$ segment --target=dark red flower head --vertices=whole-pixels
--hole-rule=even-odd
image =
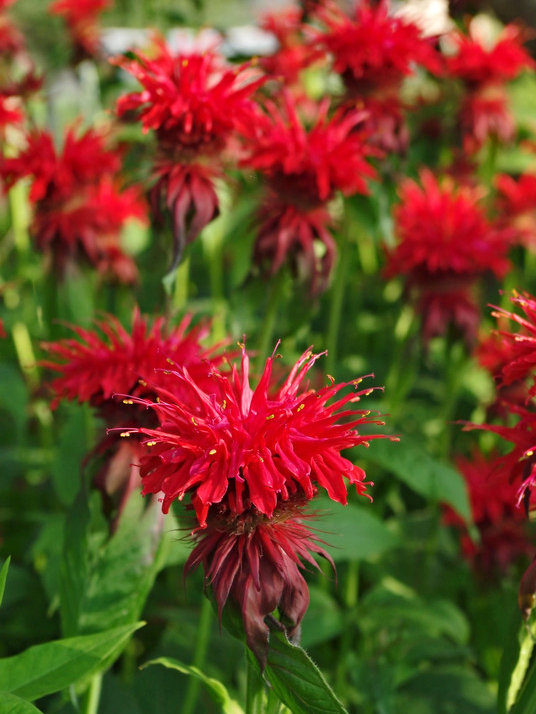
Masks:
[[[387,276],[402,275],[406,277],[408,289],[416,293],[425,326],[425,337],[445,332],[448,322],[458,325],[470,343],[475,336],[479,314],[470,291],[476,279],[488,270],[501,278],[510,267],[506,255],[510,244],[509,235],[489,221],[478,204],[483,194],[476,188],[469,186],[457,186],[449,179],[440,182],[428,169],[420,172],[420,185],[409,178],[403,182],[400,191],[401,202],[395,210],[395,228],[399,243],[388,253]]]
[[[105,147],[106,137],[92,128],[77,136],[76,129],[71,127],[66,132],[61,151],[56,149],[52,135],[46,131],[36,131],[26,136],[26,148],[15,158],[4,159],[1,164],[1,174],[8,186],[25,177],[31,177],[30,199],[33,203],[53,197],[54,201],[70,197],[84,186],[96,183],[103,174],[115,173],[119,170],[121,162],[118,153]]]
[[[266,619],[271,616],[272,624],[286,631],[289,637],[299,639],[300,623],[309,605],[309,594],[307,584],[301,572],[305,563],[318,568],[312,553],[332,560],[303,522],[300,508],[303,504],[286,502],[280,505],[270,519],[255,511],[239,516],[219,508],[209,519],[206,530],[196,533],[197,543],[185,566],[186,575],[202,563],[205,573],[205,580],[214,593],[220,617],[228,599],[241,610],[247,642],[263,668],[266,662],[270,629]],[[277,608],[279,620],[271,615]]]
[[[498,205],[501,216],[506,225],[511,227],[514,239],[532,250],[536,250],[536,173],[524,173],[516,180],[510,176],[503,174],[496,176],[495,185],[498,191]]]
[[[315,12],[316,17],[326,26],[327,32],[318,34],[317,41],[319,46],[332,55],[334,68],[344,79],[347,89],[352,93],[368,93],[399,85],[403,78],[413,73],[415,66],[420,64],[436,72],[440,72],[440,63],[429,41],[423,38],[420,28],[415,24],[402,18],[389,14],[389,2],[382,0],[376,4],[364,0],[355,4],[355,20],[348,16],[333,2],[323,2]]]
[[[274,387],[271,378],[273,356],[266,361],[266,365],[255,391],[249,385],[249,360],[244,348],[240,370],[233,364],[230,374],[212,369],[212,387],[203,389],[186,368],[178,367],[172,371],[176,383],[166,390],[158,389],[159,402],[135,399],[135,403],[154,409],[160,423],[160,428],[125,430],[125,435],[132,433],[147,436],[147,455],[140,461],[145,494],[163,492],[163,511],[167,512],[172,502],[190,493],[200,527],[205,527],[209,508],[224,501],[228,509],[237,515],[253,510],[271,519],[278,503],[298,498],[311,499],[319,487],[325,489],[331,498],[341,503],[348,502],[344,477],[362,494],[366,491],[365,472],[340,454],[340,450],[359,445],[367,445],[372,436],[358,433],[357,427],[382,421],[367,418],[370,412],[352,407],[372,391],[372,387],[338,396],[345,387],[355,388],[360,381],[329,385],[317,391],[301,387],[303,380],[319,356],[307,351],[298,361],[281,387]]]
[[[98,22],[100,13],[112,5],[112,0],[55,0],[49,7],[50,13],[63,17],[71,34],[73,44],[77,53],[81,57],[87,55],[92,56],[96,54],[99,46],[99,26]]]
[[[516,505],[518,486],[510,482],[503,470],[503,458],[495,455],[488,458],[476,450],[471,458],[457,458],[457,465],[466,482],[474,523],[480,535],[480,542],[476,543],[470,536],[462,519],[451,508],[445,507],[445,522],[458,527],[461,532],[461,544],[464,555],[482,575],[491,575],[504,573],[512,563],[522,555],[531,553],[533,549],[531,545],[524,511]]]
[[[195,160],[200,156],[218,154],[226,145],[231,135],[238,126],[251,120],[253,107],[251,96],[263,81],[248,65],[231,67],[214,51],[199,51],[188,54],[173,54],[161,39],[157,43],[155,56],[151,58],[140,53],[133,59],[115,59],[117,64],[136,78],[143,87],[142,92],[134,92],[120,98],[117,105],[119,116],[131,111],[137,112],[145,131],[154,130],[157,134],[159,142],[165,144],[168,150],[173,152],[174,159],[184,162]]]
[[[131,330],[127,331],[113,315],[107,315],[104,319],[95,322],[96,329],[72,328],[78,337],[64,339],[42,345],[50,357],[40,364],[60,374],[50,384],[54,394],[53,409],[63,399],[89,403],[103,413],[120,411],[122,419],[131,419],[135,411],[131,405],[125,411],[122,401],[113,397],[117,393],[128,396],[151,396],[156,399],[156,393],[147,383],[167,384],[170,365],[185,365],[201,384],[207,377],[210,367],[210,352],[201,346],[200,341],[208,335],[208,327],[202,324],[189,329],[192,317],[188,314],[176,328],[167,327],[163,318],[157,318],[151,326],[136,307],[133,313]],[[115,419],[107,419],[108,425],[120,423]],[[141,424],[148,420],[142,417]]]
[[[289,93],[284,93],[284,108],[279,108],[274,102],[266,101],[264,113],[259,113],[247,132],[248,157],[241,163],[260,171],[268,178],[270,187],[280,200],[298,207],[312,208],[327,202],[338,189],[345,195],[356,193],[368,193],[366,179],[374,177],[376,173],[366,158],[378,155],[378,151],[366,143],[366,135],[359,129],[367,115],[361,111],[337,111],[333,117],[328,117],[329,101],[324,101],[319,105],[316,119],[311,127],[306,127],[299,118],[295,102]]]
[[[495,44],[491,47],[487,47],[476,37],[474,32],[467,35],[459,31],[454,32],[450,37],[454,45],[454,53],[445,57],[446,68],[450,75],[461,79],[473,87],[489,83],[503,83],[511,80],[518,76],[524,69],[534,68],[535,64],[529,54],[522,46],[524,38],[522,30],[514,25],[508,25],[503,30]]]
[[[527,293],[519,294],[515,291],[511,300],[515,307],[519,307],[524,315],[508,311],[498,307],[494,308],[493,316],[501,320],[511,321],[515,323],[516,331],[511,333],[505,329],[499,329],[497,333],[508,356],[502,363],[500,371],[496,376],[499,386],[507,386],[522,381],[528,383],[530,387],[527,398],[536,397],[536,299]]]

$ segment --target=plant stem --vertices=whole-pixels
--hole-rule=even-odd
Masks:
[[[89,687],[84,700],[80,709],[82,714],[98,714],[98,710],[102,686],[102,673],[95,674],[90,682]]]
[[[508,690],[506,706],[508,711],[514,705],[522,685],[530,663],[535,643],[534,637],[527,626],[522,642],[517,663],[512,673],[510,681],[510,686]]]
[[[275,277],[271,280],[266,311],[264,318],[261,332],[258,341],[257,370],[260,372],[272,344],[275,325],[284,290],[284,283],[285,273],[281,269]]]
[[[338,341],[346,283],[348,263],[349,246],[348,233],[346,228],[342,233],[337,265],[333,279],[331,294],[331,299],[326,340],[327,353],[326,364],[326,370],[328,374],[334,374],[337,355]]]
[[[210,635],[212,616],[212,606],[208,598],[203,598],[192,665],[203,671],[210,639]],[[197,704],[201,683],[198,678],[190,677],[188,686],[181,710],[181,714],[193,714]]]
[[[351,617],[342,635],[338,656],[338,663],[335,682],[335,691],[339,693],[345,688],[347,669],[347,662],[348,656],[351,650],[354,637],[354,615],[358,601],[359,579],[359,565],[358,561],[350,561],[347,568],[345,587],[344,598],[347,614]]]
[[[263,702],[264,684],[262,679],[252,659],[253,655],[248,651],[246,653],[247,662],[246,703],[246,714],[263,714],[264,710]]]

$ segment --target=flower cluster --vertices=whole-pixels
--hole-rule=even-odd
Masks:
[[[479,542],[475,542],[468,531],[462,518],[450,507],[445,507],[444,519],[447,524],[455,526],[459,531],[463,554],[478,572],[483,576],[491,576],[504,573],[510,565],[522,556],[532,552],[526,520],[523,511],[516,506],[517,486],[507,480],[502,472],[505,460],[497,455],[492,455],[489,459],[476,450],[470,458],[458,458],[457,465],[465,480],[472,512],[472,518],[480,537]]]
[[[66,132],[62,152],[56,150],[51,134],[45,131],[29,133],[26,139],[26,146],[16,158],[4,159],[0,166],[0,173],[8,188],[24,177],[31,177],[30,201],[34,204],[34,217],[31,231],[38,248],[52,260],[54,267],[62,274],[68,264],[81,256],[103,273],[121,282],[132,283],[138,277],[133,259],[121,249],[120,234],[124,224],[129,218],[145,222],[145,207],[135,186],[122,190],[115,175],[121,163],[117,152],[105,148],[103,135],[91,129],[78,136],[72,128]]]
[[[397,245],[388,253],[387,276],[405,275],[407,289],[413,297],[422,316],[422,330],[424,339],[445,333],[450,323],[457,328],[469,344],[474,341],[479,318],[477,306],[472,293],[478,278],[488,271],[501,278],[509,268],[507,253],[510,244],[509,234],[488,220],[478,203],[482,196],[478,189],[470,186],[456,186],[449,178],[441,182],[428,170],[421,170],[420,184],[410,179],[405,180],[400,189],[401,202],[394,211]]]
[[[534,68],[534,62],[522,45],[524,39],[522,31],[514,25],[508,25],[494,43],[488,48],[484,38],[480,37],[475,29],[475,25],[471,24],[468,35],[458,31],[451,33],[452,53],[445,57],[446,69],[451,77],[460,79],[466,87],[460,110],[460,122],[462,130],[465,151],[470,153],[479,149],[491,135],[502,142],[511,141],[515,130],[514,121],[509,109],[505,86],[506,82],[515,78],[526,68]]]
[[[169,364],[183,364],[201,385],[208,382],[210,370],[222,360],[201,346],[201,341],[209,334],[208,326],[203,324],[191,327],[191,316],[186,316],[177,327],[169,328],[161,317],[149,324],[136,307],[132,317],[132,326],[128,332],[111,314],[96,322],[94,330],[73,326],[76,337],[42,344],[49,357],[41,362],[41,366],[60,374],[51,381],[50,387],[54,395],[52,403],[53,409],[63,400],[91,404],[109,429],[120,425],[139,426],[144,425],[157,426],[157,421],[153,413],[145,408],[133,409],[133,399],[142,397],[156,400],[155,385],[166,386],[169,381]],[[96,452],[106,455],[106,460],[96,479],[97,484],[108,496],[117,491],[122,492],[132,473],[131,464],[137,465],[141,448],[136,440],[122,441],[118,432],[111,431],[99,441]],[[139,483],[139,479],[129,484],[128,492]],[[118,392],[122,398],[115,398]],[[129,493],[123,493],[124,500]]]
[[[49,7],[50,13],[64,18],[71,35],[75,62],[98,54],[99,46],[99,26],[98,21],[100,13],[111,5],[111,0],[54,0]]]
[[[261,172],[266,179],[269,191],[268,199],[262,214],[263,219],[256,246],[257,258],[270,264],[272,275],[280,268],[284,258],[290,255],[295,267],[302,261],[313,292],[326,288],[334,257],[334,243],[328,230],[329,216],[326,206],[337,190],[346,195],[369,193],[366,180],[375,176],[375,171],[366,159],[379,153],[366,142],[366,134],[360,129],[366,114],[357,110],[349,111],[341,110],[329,117],[329,101],[324,101],[318,106],[314,123],[307,128],[298,115],[296,102],[289,93],[285,93],[283,108],[268,100],[246,134],[247,155],[242,163]],[[320,259],[315,252],[315,242],[323,244],[325,252]]]
[[[303,509],[321,488],[335,501],[347,503],[346,481],[354,486],[359,494],[365,494],[368,485],[364,470],[340,454],[341,450],[357,446],[368,446],[370,440],[384,435],[359,433],[358,427],[384,423],[356,405],[374,389],[356,389],[361,380],[338,384],[331,383],[317,391],[302,384],[319,356],[308,351],[301,356],[282,385],[275,385],[272,375],[274,355],[267,360],[255,390],[249,384],[249,358],[243,346],[240,368],[233,363],[227,372],[212,366],[208,380],[202,385],[184,364],[171,367],[167,388],[152,384],[159,399],[129,396],[134,405],[152,409],[160,425],[121,429],[121,435],[143,437],[146,451],[139,462],[144,494],[161,494],[164,513],[173,502],[188,497],[197,517],[197,544],[186,566],[187,572],[202,562],[207,582],[213,588],[220,613],[229,598],[241,608],[247,640],[261,663],[265,662],[269,633],[265,618],[278,608],[281,619],[287,624],[289,634],[296,632],[308,602],[307,587],[299,571],[303,560],[314,563],[310,552],[326,555],[303,522]]]
[[[184,248],[218,213],[218,202],[213,179],[221,173],[222,154],[228,147],[238,127],[247,126],[253,119],[253,104],[251,96],[263,81],[254,74],[249,66],[231,67],[213,50],[173,54],[163,41],[158,41],[153,58],[139,53],[134,59],[121,58],[115,62],[136,78],[143,87],[142,91],[128,94],[118,100],[117,111],[120,117],[132,112],[141,120],[144,131],[154,130],[157,140],[157,157],[155,163],[156,182],[153,192],[156,205],[164,201],[171,214],[175,244],[174,264],[178,263]]]

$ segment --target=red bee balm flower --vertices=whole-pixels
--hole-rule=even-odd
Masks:
[[[284,110],[268,100],[263,111],[245,133],[249,154],[242,164],[259,170],[267,177],[270,193],[262,212],[262,224],[259,231],[255,252],[259,259],[274,258],[269,271],[276,273],[289,253],[295,266],[303,266],[313,292],[326,286],[333,261],[335,245],[328,228],[330,217],[325,206],[338,190],[346,195],[369,192],[365,179],[375,177],[375,171],[367,161],[368,156],[378,156],[378,150],[366,143],[366,137],[360,126],[366,116],[365,112],[340,110],[333,117],[328,118],[329,102],[325,101],[318,106],[316,120],[309,130],[304,126],[297,114],[295,101],[288,92],[284,94]],[[325,250],[323,258],[318,258],[314,249],[315,242],[323,243]]]
[[[0,166],[0,173],[8,186],[27,176],[32,177],[30,199],[35,205],[32,233],[39,249],[51,255],[55,267],[62,274],[67,263],[81,255],[99,270],[122,282],[129,283],[136,281],[137,273],[133,260],[122,251],[120,244],[120,233],[125,222],[131,218],[145,223],[146,209],[137,189],[133,187],[121,191],[113,175],[120,166],[118,153],[104,149],[104,138],[90,129],[78,138],[70,128],[66,135],[63,149],[59,154],[55,149],[51,135],[46,132],[37,132],[27,137],[27,147],[15,158],[5,159]]]
[[[536,173],[526,173],[521,175],[517,181],[508,175],[500,175],[496,177],[495,185],[499,193],[498,203],[502,218],[505,224],[512,227],[514,236],[518,237],[520,243],[531,249],[536,251]]]
[[[407,288],[417,296],[419,310],[423,317],[423,333],[425,338],[444,333],[450,321],[461,329],[468,343],[473,341],[478,323],[478,311],[471,293],[472,288],[479,276],[490,270],[499,278],[504,275],[510,266],[506,256],[509,245],[509,235],[489,222],[477,204],[481,197],[480,190],[469,186],[457,186],[449,178],[440,183],[429,170],[422,170],[420,176],[422,186],[411,180],[405,180],[400,190],[401,203],[395,210],[395,229],[398,235],[398,244],[388,255],[387,276],[402,275],[407,276]]]
[[[228,598],[241,609],[247,642],[263,667],[266,662],[270,628],[266,620],[279,629],[285,629],[290,639],[298,639],[300,623],[309,604],[309,596],[307,584],[300,571],[304,561],[314,567],[318,567],[311,553],[325,557],[332,563],[330,556],[318,545],[318,541],[301,521],[300,508],[304,503],[281,503],[270,520],[255,511],[244,517],[219,509],[210,517],[206,530],[195,534],[198,541],[185,566],[186,575],[202,563],[206,581],[213,588],[220,617]],[[271,615],[277,608],[280,622]]]
[[[353,405],[372,392],[371,388],[336,397],[345,386],[355,387],[360,381],[330,385],[318,390],[299,390],[303,379],[318,357],[307,351],[297,362],[286,381],[278,389],[271,386],[272,357],[268,359],[258,385],[253,392],[249,384],[249,360],[244,348],[240,372],[233,364],[230,375],[213,369],[211,389],[203,389],[192,377],[187,368],[178,367],[172,372],[177,386],[163,391],[156,386],[159,402],[135,398],[135,403],[150,407],[155,411],[160,423],[159,429],[143,428],[123,431],[124,435],[143,434],[147,436],[148,453],[140,462],[145,494],[163,492],[163,511],[167,512],[172,502],[190,493],[200,527],[206,527],[208,508],[225,500],[228,509],[238,515],[252,510],[271,519],[279,502],[297,498],[312,499],[319,485],[336,501],[346,504],[347,494],[343,476],[362,494],[366,491],[365,472],[340,455],[340,450],[363,444],[381,435],[362,435],[355,430],[359,425],[384,423],[367,418],[370,412],[352,408],[339,411],[348,404]],[[190,394],[188,400],[182,397],[186,388]]]
[[[480,543],[475,543],[467,532],[464,521],[449,507],[445,507],[445,522],[458,527],[461,532],[461,544],[464,555],[483,575],[506,571],[509,565],[521,555],[532,552],[524,512],[516,506],[517,486],[509,482],[503,470],[503,459],[494,455],[489,459],[476,451],[472,458],[461,458],[457,460],[457,465],[465,479],[469,495],[474,523],[480,533]]]
[[[264,80],[254,76],[248,65],[232,68],[213,51],[172,54],[161,40],[156,46],[156,56],[152,59],[139,53],[134,60],[123,58],[114,62],[133,75],[143,87],[143,91],[131,93],[119,99],[117,109],[119,116],[131,111],[137,112],[145,131],[155,130],[158,142],[156,173],[159,179],[153,191],[158,202],[164,197],[172,215],[175,240],[175,264],[179,259],[184,245],[195,238],[196,234],[215,217],[219,208],[212,178],[220,172],[222,163],[221,156],[237,128],[250,123],[253,115],[253,104],[250,97]],[[188,232],[186,227],[191,219]]]
[[[420,28],[416,24],[389,14],[389,2],[382,0],[374,7],[371,2],[365,0],[355,4],[355,19],[350,18],[335,3],[323,2],[315,12],[316,17],[326,25],[327,32],[318,34],[317,41],[318,45],[333,56],[334,69],[341,75],[349,92],[361,94],[398,85],[404,77],[412,74],[416,65],[421,64],[434,71],[440,71],[439,60],[429,41],[423,38]]]
[[[92,56],[97,53],[99,41],[99,34],[98,17],[100,13],[111,5],[112,0],[55,0],[49,7],[50,13],[64,17],[70,32],[77,57]]]

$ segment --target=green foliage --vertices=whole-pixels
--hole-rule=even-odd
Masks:
[[[34,646],[17,655],[0,660],[0,691],[4,691],[32,701],[61,690],[81,679],[87,680],[93,675],[105,669],[120,653],[134,632],[145,623],[136,624],[118,627],[91,635],[68,638]]]

